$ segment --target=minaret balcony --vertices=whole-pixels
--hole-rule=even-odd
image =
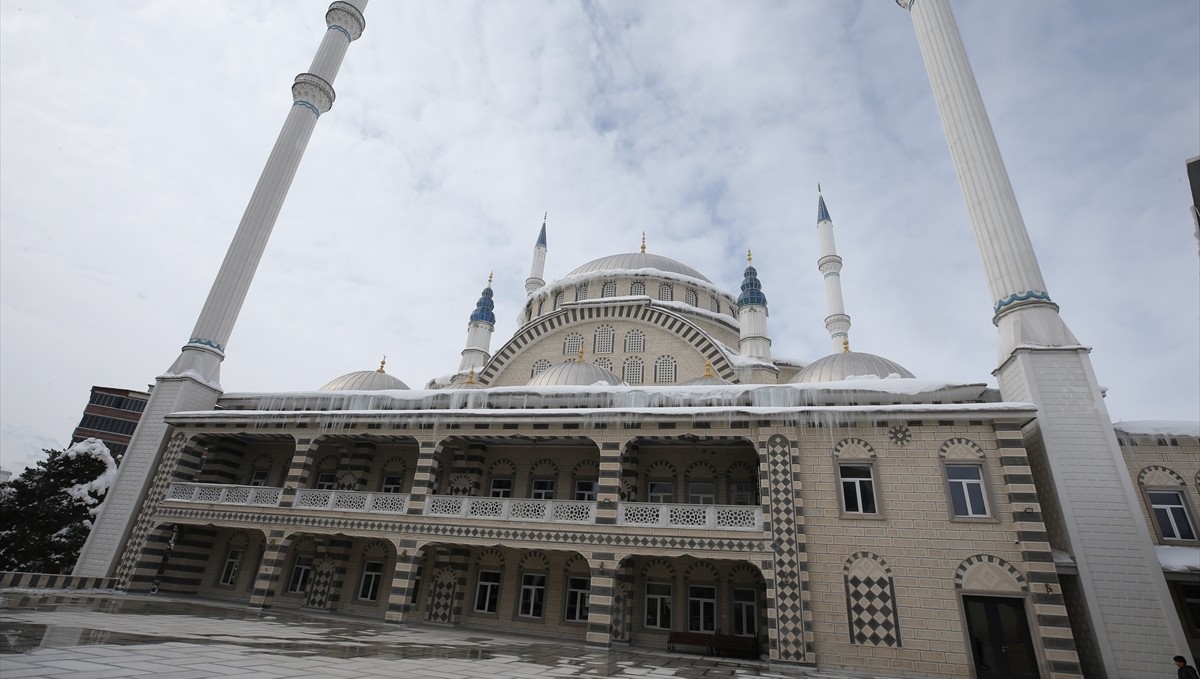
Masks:
[[[502,498],[467,496],[431,495],[426,498],[423,516],[434,519],[488,520],[595,525],[599,502],[522,498]],[[616,504],[617,525],[644,528],[756,531],[763,530],[762,510],[760,506],[621,502]],[[281,509],[299,512],[322,511],[399,515],[407,515],[410,494],[335,490],[300,489],[296,494],[292,507]],[[271,487],[177,482],[170,485],[164,501],[192,504],[211,504],[250,507],[279,507],[285,489]]]

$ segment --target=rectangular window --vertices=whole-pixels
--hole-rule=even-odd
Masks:
[[[498,605],[501,577],[500,572],[492,571],[481,571],[479,575],[474,610],[483,613],[497,613]]]
[[[715,632],[715,588],[708,586],[690,586],[688,599],[688,630],[695,632]]]
[[[332,490],[335,488],[336,480],[336,476],[334,472],[322,472],[317,475],[316,482],[314,488],[318,490]]]
[[[376,561],[369,561],[364,564],[362,579],[358,596],[359,600],[373,601],[377,601],[378,599],[384,563]]]
[[[523,574],[519,605],[519,616],[528,617],[538,618],[542,617],[544,604],[546,576],[537,574]]]
[[[649,497],[648,501],[652,503],[670,503],[674,502],[674,486],[673,482],[665,481],[652,481],[648,484],[649,490]]]
[[[385,475],[381,483],[380,491],[384,493],[402,493],[403,477],[399,475]]]
[[[842,492],[843,508],[846,513],[863,514],[877,514],[873,487],[872,470],[871,465],[840,465],[839,470]]]
[[[269,476],[269,470],[254,470],[251,477],[249,485],[251,486],[260,487],[265,486]]]
[[[715,483],[711,482],[690,482],[688,485],[688,503],[693,504],[715,504],[716,499],[715,490]]]
[[[575,485],[574,495],[573,499],[577,501],[596,501],[597,497],[597,480],[576,480]]]
[[[734,609],[733,630],[735,635],[744,636],[755,636],[757,624],[756,599],[755,591],[751,589],[734,589]]]
[[[223,567],[219,581],[219,585],[224,585],[231,586],[235,585],[237,576],[244,554],[244,550],[240,549],[230,549]]]
[[[299,555],[296,559],[288,584],[288,593],[303,593],[307,591],[314,557],[311,555]]]
[[[567,621],[582,622],[588,620],[588,601],[590,589],[590,579],[585,577],[568,577],[567,582],[567,592],[565,618]]]
[[[1163,539],[1180,540],[1196,540],[1196,535],[1188,517],[1182,494],[1177,491],[1149,491],[1148,495],[1153,513],[1161,535]]]
[[[490,486],[490,497],[497,498],[508,498],[512,496],[512,479],[492,479]]]
[[[732,505],[750,505],[757,504],[754,490],[754,486],[750,483],[732,483],[730,486],[730,497]]]
[[[646,614],[645,627],[657,629],[671,629],[671,608],[672,586],[668,584],[654,583],[646,583]]]
[[[976,465],[947,465],[946,470],[953,514],[956,517],[988,517],[988,511],[982,479],[982,469]]]
[[[546,500],[554,499],[556,483],[554,479],[536,479],[532,481],[531,499],[544,499]]]

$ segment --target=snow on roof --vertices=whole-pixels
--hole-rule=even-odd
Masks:
[[[1113,424],[1115,430],[1133,436],[1163,436],[1200,438],[1200,421],[1176,421],[1154,420],[1144,420],[1140,421],[1121,421]]]
[[[1189,572],[1200,573],[1200,548],[1181,546],[1156,545],[1155,550],[1164,571]]]

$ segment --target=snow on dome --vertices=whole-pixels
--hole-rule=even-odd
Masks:
[[[599,258],[584,264],[568,273],[568,277],[580,274],[595,273],[610,271],[621,271],[645,269],[657,269],[665,272],[679,274],[704,281],[712,284],[711,280],[695,269],[673,259],[660,255],[648,253],[624,253]]]
[[[615,373],[585,361],[572,361],[556,365],[544,371],[533,378],[528,382],[528,386],[580,386],[607,385],[618,386],[626,384]]]
[[[846,351],[830,355],[813,362],[796,374],[789,382],[795,384],[843,381],[849,379],[861,380],[866,379],[911,378],[915,377],[910,371],[891,360],[868,353]]]
[[[410,390],[408,386],[399,379],[384,372],[380,369],[352,372],[332,380],[320,388],[320,391],[367,391],[390,390]]]

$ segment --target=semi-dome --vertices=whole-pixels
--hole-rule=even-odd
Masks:
[[[571,271],[568,276],[582,274],[612,271],[647,269],[655,269],[670,273],[680,274],[707,282],[712,283],[710,279],[691,267],[675,260],[661,255],[641,252],[610,255],[593,260]]]
[[[587,386],[599,384],[617,386],[625,384],[620,377],[608,370],[581,359],[556,365],[540,373],[529,381],[528,386]]]
[[[868,353],[845,351],[826,356],[810,364],[799,372],[791,379],[789,383],[808,383],[840,381],[859,378],[871,379],[895,376],[906,378],[915,377],[910,371],[889,359]]]
[[[384,372],[385,359],[377,370],[368,370],[352,372],[334,379],[330,381],[320,388],[320,391],[364,391],[387,390],[409,390],[410,388],[401,380]]]

